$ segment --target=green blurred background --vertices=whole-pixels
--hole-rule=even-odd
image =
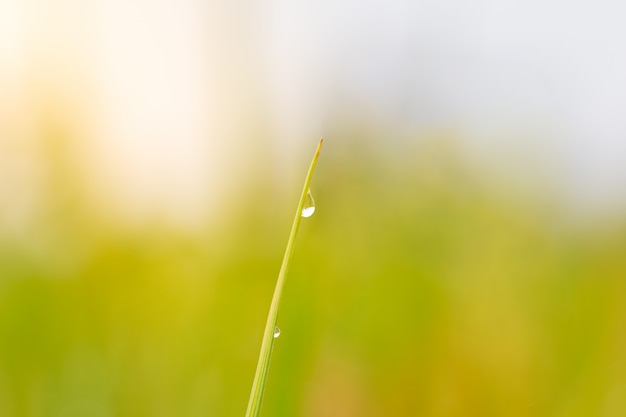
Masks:
[[[147,0],[43,1],[0,0],[0,417],[214,417],[244,416],[269,306],[304,175],[320,135],[326,140],[312,186],[318,210],[301,224],[277,322],[282,332],[276,341],[262,415],[276,417],[517,417],[626,417],[626,152],[622,109],[626,108],[626,61],[620,52],[626,41],[625,6],[618,2],[513,1],[509,2],[418,1],[358,2]]]
[[[453,138],[433,138],[417,148],[401,147],[382,157],[375,142],[344,140],[327,140],[313,185],[318,211],[302,223],[278,321],[282,333],[276,344],[263,412],[266,416],[623,416],[626,409],[626,227],[613,221],[610,227],[575,227],[563,219],[559,203],[496,187],[460,158]],[[113,225],[88,208],[80,190],[72,187],[73,168],[51,157],[48,168],[64,174],[49,177],[46,198],[25,237],[2,237],[0,251],[0,416],[235,416],[244,414],[271,295],[299,191],[297,185],[284,190],[272,180],[269,161],[261,159],[248,189],[219,220],[186,232],[158,222],[131,230]],[[303,177],[309,154],[298,156]]]

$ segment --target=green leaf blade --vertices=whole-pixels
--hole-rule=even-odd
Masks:
[[[293,223],[272,299],[263,337],[255,375],[245,416],[248,417],[258,417],[260,413],[262,401],[266,385],[270,361],[274,343],[274,329],[276,326],[279,306],[283,288],[289,264],[293,251],[295,241],[302,216],[302,212],[312,179],[322,147],[323,139],[320,140],[308,170],[300,199]]]

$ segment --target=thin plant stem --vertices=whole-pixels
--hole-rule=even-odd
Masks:
[[[293,249],[302,216],[302,212],[310,185],[317,163],[324,139],[320,139],[305,180],[304,185],[289,237],[287,245],[275,287],[265,328],[258,361],[255,376],[253,382],[247,409],[245,417],[258,417],[260,413],[261,405],[265,389],[269,367],[274,341],[274,331],[276,324],[281,296]]]

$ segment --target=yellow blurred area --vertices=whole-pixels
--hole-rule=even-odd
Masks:
[[[279,313],[280,338],[276,340],[262,415],[279,417],[434,416],[622,417],[626,415],[626,218],[623,214],[580,222],[561,194],[560,183],[523,156],[498,159],[467,144],[468,133],[454,123],[421,123],[394,128],[394,119],[373,108],[326,102],[330,115],[323,123],[306,125],[305,104],[286,109],[299,120],[281,119],[270,80],[283,82],[285,96],[316,89],[321,80],[304,87],[267,62],[261,32],[273,30],[254,17],[266,9],[246,3],[190,2],[21,2],[7,0],[0,5],[0,417],[99,417],[242,416],[245,411],[267,313],[302,179],[319,131],[325,131],[325,145],[311,189],[318,205],[314,216],[302,222]],[[316,131],[298,144],[285,135]],[[298,46],[298,58],[309,64],[307,45]],[[514,172],[519,165],[534,172],[520,179]],[[541,140],[521,132],[519,142]]]

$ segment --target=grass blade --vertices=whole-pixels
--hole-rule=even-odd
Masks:
[[[270,308],[265,328],[260,352],[246,413],[245,417],[258,417],[260,413],[261,405],[265,388],[274,341],[274,331],[277,319],[280,300],[289,263],[293,250],[295,240],[299,227],[305,202],[313,175],[323,143],[321,138],[309,168],[293,223],[272,299]]]

